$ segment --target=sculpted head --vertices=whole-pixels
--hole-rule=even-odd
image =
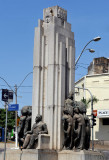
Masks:
[[[42,116],[38,114],[35,119],[35,121],[36,123],[42,120]]]
[[[75,107],[74,109],[74,113],[77,113],[78,115],[79,111],[79,107]]]
[[[69,99],[73,100],[74,98],[74,93],[71,91],[68,96]]]

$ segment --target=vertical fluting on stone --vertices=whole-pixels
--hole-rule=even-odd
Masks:
[[[35,116],[38,114],[42,114],[44,122],[47,124],[48,130],[50,137],[50,148],[53,149],[61,149],[62,146],[63,134],[62,119],[61,121],[62,116],[62,112],[64,105],[65,96],[68,96],[69,92],[74,90],[74,72],[73,67],[75,62],[74,59],[75,53],[74,39],[74,35],[72,31],[71,33],[71,26],[70,24],[66,22],[67,18],[67,12],[63,9],[57,6],[45,9],[44,10],[44,19],[42,22],[40,19],[38,27],[35,29],[34,52],[33,75],[33,93],[32,116],[32,123],[34,123]]]
[[[55,34],[55,29],[54,25],[50,24],[48,30],[49,28],[49,33],[48,37],[49,35],[48,42],[49,46],[48,53],[49,53],[48,58],[48,87],[49,85],[48,90],[48,101],[47,99],[48,103],[47,106],[49,114],[49,117],[50,123],[48,124],[50,129],[50,137],[51,139],[50,144],[50,148],[52,149],[54,145],[53,143],[54,143],[53,139],[54,135],[54,106],[55,108],[54,104],[54,100],[55,88],[55,63],[54,64],[55,60],[55,44],[56,42],[55,37],[56,39]]]
[[[54,113],[54,148],[58,147],[57,146],[57,144],[58,138],[57,140],[58,132],[58,127],[57,129],[58,123],[58,116],[57,118],[58,112],[58,81],[59,83],[58,79],[58,75],[59,61],[59,53],[58,55],[59,51],[59,35],[60,34],[56,33],[56,47],[55,62],[55,86],[54,101],[54,106],[55,104]]]
[[[33,90],[33,96],[32,98],[34,99],[32,99],[34,107],[32,109],[32,121],[34,121],[36,115],[37,114],[35,113],[40,114],[40,107],[39,109],[40,103],[40,86],[41,74],[40,76],[41,68],[41,59],[42,43],[41,45],[42,39],[42,28],[40,27],[42,23],[42,21],[40,20],[38,25],[40,26],[37,28],[35,28],[35,32],[34,47],[34,52],[33,67],[33,87],[34,85]],[[38,45],[39,47],[36,46]]]
[[[44,63],[45,56],[44,52],[45,54],[45,38],[46,37],[42,36],[42,50],[41,63],[41,82],[40,87],[41,85],[40,90],[40,113],[42,116],[43,118],[44,116],[44,100],[43,102],[44,96],[44,73],[45,67],[44,69],[45,65],[45,61]]]
[[[66,50],[65,45],[63,42],[59,42],[59,47],[60,45],[59,49],[60,47],[59,53],[60,57],[59,55],[59,67],[60,65],[59,70],[59,79],[58,94],[59,94],[58,99],[58,127],[57,125],[58,131],[58,138],[57,136],[58,140],[57,149],[60,149],[62,145],[62,136],[63,138],[62,129],[62,119],[61,121],[62,115],[62,110],[64,106],[65,94],[65,48]]]

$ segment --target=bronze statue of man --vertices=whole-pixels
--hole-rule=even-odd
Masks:
[[[86,135],[85,127],[85,123],[84,116],[80,113],[79,108],[80,107],[75,107],[74,109],[73,124],[75,136],[74,143],[76,149],[80,149],[81,150],[85,148],[84,144],[85,140],[85,133]]]
[[[73,140],[73,121],[72,114],[70,114],[69,110],[65,109],[64,108],[62,120],[63,121],[64,131],[64,140],[63,149],[65,147],[67,149],[72,149],[73,147],[73,143],[74,145]]]
[[[22,140],[24,136],[24,131],[25,125],[27,114],[27,109],[23,108],[22,107],[21,114],[21,115],[18,128],[18,136],[19,146],[21,147],[23,144]]]
[[[18,129],[18,136],[19,146],[20,148],[23,144],[23,143],[25,136],[24,135],[26,132],[31,130],[31,120],[32,106],[24,106],[21,111],[21,113]]]
[[[33,126],[31,131],[27,131],[25,134],[26,137],[25,138],[24,143],[22,149],[27,149],[25,148],[29,149],[33,149],[34,148],[34,144],[37,143],[38,143],[38,135],[41,134],[47,134],[48,133],[47,126],[43,121],[42,123],[42,116],[41,115],[37,115],[35,119],[35,122]]]

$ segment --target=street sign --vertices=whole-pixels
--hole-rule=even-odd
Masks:
[[[13,91],[11,90],[6,89],[2,89],[2,101],[9,102],[9,103],[13,101]]]
[[[2,89],[2,101],[8,102],[6,101],[8,101],[8,90],[6,89]]]
[[[8,111],[18,111],[19,109],[19,104],[9,104],[8,107]]]
[[[96,116],[97,116],[97,110],[93,110],[93,115]]]
[[[107,109],[108,110],[105,109],[103,110],[97,110],[97,117],[102,118],[106,118],[107,117],[108,119],[109,115],[109,110]]]
[[[9,104],[11,102],[13,102],[13,91],[9,90],[8,91],[8,100]]]

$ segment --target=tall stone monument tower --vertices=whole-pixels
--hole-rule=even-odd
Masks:
[[[43,117],[43,121],[47,123],[48,130],[50,137],[50,149],[60,149],[62,146],[62,141],[63,137],[62,130],[63,130],[62,125],[62,111],[64,106],[64,102],[68,95],[70,91],[74,91],[75,69],[75,47],[74,34],[71,30],[71,26],[72,25],[67,22],[67,11],[63,9],[58,6],[54,6],[56,7],[52,7],[44,9],[43,14],[43,20],[39,20],[37,29],[35,28],[34,51],[33,74],[33,90],[32,119],[32,123],[34,123],[35,118],[37,114],[41,114]]]

